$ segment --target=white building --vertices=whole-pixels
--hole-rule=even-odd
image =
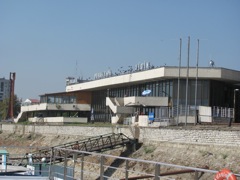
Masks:
[[[240,83],[240,71],[232,70],[224,68],[206,67],[190,67],[189,69],[185,67],[165,67],[155,68],[151,67],[132,70],[127,70],[115,75],[99,77],[95,80],[73,84],[66,85],[66,92],[47,94],[40,96],[41,105],[45,104],[45,109],[36,109],[36,107],[29,109],[22,109],[28,116],[41,111],[46,117],[51,116],[51,117],[70,116],[77,113],[78,117],[88,118],[88,122],[94,115],[94,121],[107,122],[119,122],[126,118],[133,116],[134,113],[138,112],[143,115],[148,116],[150,112],[156,119],[170,118],[175,119],[180,117],[179,123],[184,122],[185,115],[195,117],[195,113],[199,106],[232,108],[236,108],[234,122],[240,122],[240,110],[239,95],[238,91]],[[150,90],[148,95],[141,95],[144,90]],[[194,122],[194,120],[189,119],[190,124]],[[94,110],[94,114],[91,114],[91,109]],[[54,105],[55,108],[48,109]]]

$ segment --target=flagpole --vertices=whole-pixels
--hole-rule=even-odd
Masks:
[[[186,95],[185,110],[185,127],[187,124],[188,110],[188,86],[189,72],[189,60],[190,56],[189,58],[190,54],[190,35],[188,38],[188,51],[187,64],[187,68],[186,83]]]
[[[197,51],[196,66],[196,75],[195,90],[195,125],[198,123],[197,120],[198,117],[196,116],[198,115],[197,112],[197,94],[198,90],[197,92],[198,88],[197,90],[198,78],[198,70],[199,56],[199,38],[197,41]]]
[[[179,58],[179,67],[178,72],[179,70],[178,74],[179,72],[178,77],[178,84],[177,99],[177,126],[179,123],[179,101],[180,87],[180,78],[181,72],[180,74],[181,62],[181,54],[182,44],[182,40],[180,37],[180,43]]]

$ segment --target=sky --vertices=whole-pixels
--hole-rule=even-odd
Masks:
[[[190,66],[196,66],[197,42],[199,38],[199,66],[208,68],[210,59],[214,61],[216,66],[240,71],[240,0],[234,0],[119,0],[0,0],[0,78],[9,79],[10,72],[16,72],[15,93],[20,99],[35,98],[39,99],[39,95],[65,91],[65,80],[67,76],[79,77],[83,79],[93,78],[95,73],[99,73],[111,69],[112,72],[117,72],[119,68],[128,69],[128,66],[134,66],[140,63],[149,62],[155,66],[179,66],[180,38],[182,39],[182,56],[181,60],[182,66],[186,66],[188,50],[188,37],[190,37]]]

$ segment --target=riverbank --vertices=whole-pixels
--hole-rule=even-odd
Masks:
[[[141,128],[139,134],[142,145],[139,149],[128,156],[137,159],[141,159],[167,163],[193,167],[207,167],[212,170],[220,170],[223,168],[229,168],[235,173],[239,174],[240,168],[240,149],[238,144],[233,144],[233,142],[238,142],[239,136],[239,132],[238,127],[229,127],[223,126],[222,128],[218,127],[198,127],[192,128],[189,127],[185,128],[176,127],[170,128]],[[52,146],[83,139],[89,137],[108,133],[120,131],[131,136],[134,134],[128,127],[86,127],[58,126],[18,126],[14,125],[4,125],[0,135],[0,146],[11,146],[11,148],[6,149],[11,153],[24,154],[29,150],[21,147],[30,146],[33,148],[40,147]],[[118,156],[125,150],[121,148],[120,149],[104,152],[102,152]],[[131,168],[137,169],[144,172],[148,171],[152,168],[143,166],[133,165]],[[219,140],[229,140],[232,142],[225,145]],[[189,175],[181,175],[181,179],[189,179]],[[44,133],[38,133],[40,128]],[[125,177],[121,174],[115,176]],[[35,128],[35,132],[29,130]],[[204,177],[205,179],[209,179],[209,177]],[[199,141],[193,141],[197,139]]]

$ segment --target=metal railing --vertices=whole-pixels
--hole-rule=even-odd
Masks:
[[[210,170],[205,167],[198,168],[178,165],[154,161],[137,159],[130,158],[92,152],[81,151],[65,148],[57,147],[52,148],[52,157],[50,162],[29,163],[26,169],[23,171],[25,175],[31,175],[44,177],[48,177],[49,179],[80,180],[90,180],[94,179],[103,180],[107,179],[110,180],[131,180],[140,179],[171,180],[180,178],[184,179],[203,180],[213,179],[215,175],[218,171],[214,170]],[[9,165],[11,162],[10,157],[7,162],[9,169]],[[240,174],[235,174],[239,179]],[[62,160],[60,163],[58,160],[60,157]],[[57,152],[64,152],[61,155]],[[10,148],[16,148],[15,146]]]
[[[162,122],[166,124],[167,126],[170,125],[175,125],[177,124],[176,119],[178,114],[180,116],[184,116],[199,117],[197,118],[202,117],[212,119],[207,121],[210,121],[208,122],[221,123],[228,123],[230,119],[234,119],[234,108],[222,107],[213,106],[213,107],[205,107],[210,109],[210,111],[211,112],[202,110],[200,111],[198,105],[195,110],[195,106],[187,106],[187,110],[185,106],[180,105],[179,107],[175,106],[169,107],[161,107],[157,108],[154,116],[154,122]],[[126,125],[131,125],[132,123],[132,116],[124,118],[123,124]]]
[[[184,176],[185,179],[192,179],[196,180],[203,179],[213,179],[215,175],[218,171],[214,170],[210,170],[206,168],[197,168],[177,165],[159,162],[153,161],[136,159],[103,154],[90,152],[71,150],[72,149],[60,148],[56,147],[53,151],[54,155],[52,161],[54,165],[55,159],[59,159],[57,151],[65,151],[65,157],[63,161],[64,168],[60,174],[65,179],[71,179],[85,180],[89,179],[106,180],[104,179],[113,180],[119,180],[142,179],[150,179],[159,180],[160,178],[164,180],[176,179],[177,177]],[[54,168],[50,167],[49,176],[50,179],[53,179],[56,175]],[[72,167],[74,168],[72,177],[67,174],[67,168]],[[238,177],[240,177],[240,174],[234,174]],[[72,157],[69,157],[68,154],[72,154]],[[80,159],[76,157],[80,155]],[[59,171],[58,174],[59,177]]]
[[[21,164],[25,164],[29,163],[29,160],[35,162],[33,163],[38,163],[42,161],[42,158],[44,158],[44,161],[48,163],[49,162],[52,155],[52,149],[59,147],[60,148],[65,148],[69,149],[87,151],[89,152],[98,151],[98,152],[116,148],[129,144],[136,143],[131,139],[122,133],[109,133],[111,134],[106,134],[81,140],[79,140],[50,147],[46,147],[36,150],[33,147],[32,150],[25,154],[19,157],[15,157],[16,163]],[[60,157],[62,153],[62,157],[58,159],[58,161],[62,161],[64,154],[64,152],[59,152]],[[13,157],[9,159],[13,160]]]
[[[221,107],[215,106],[213,107],[212,108],[212,115],[213,117],[228,118],[233,118],[234,116],[234,108]]]

